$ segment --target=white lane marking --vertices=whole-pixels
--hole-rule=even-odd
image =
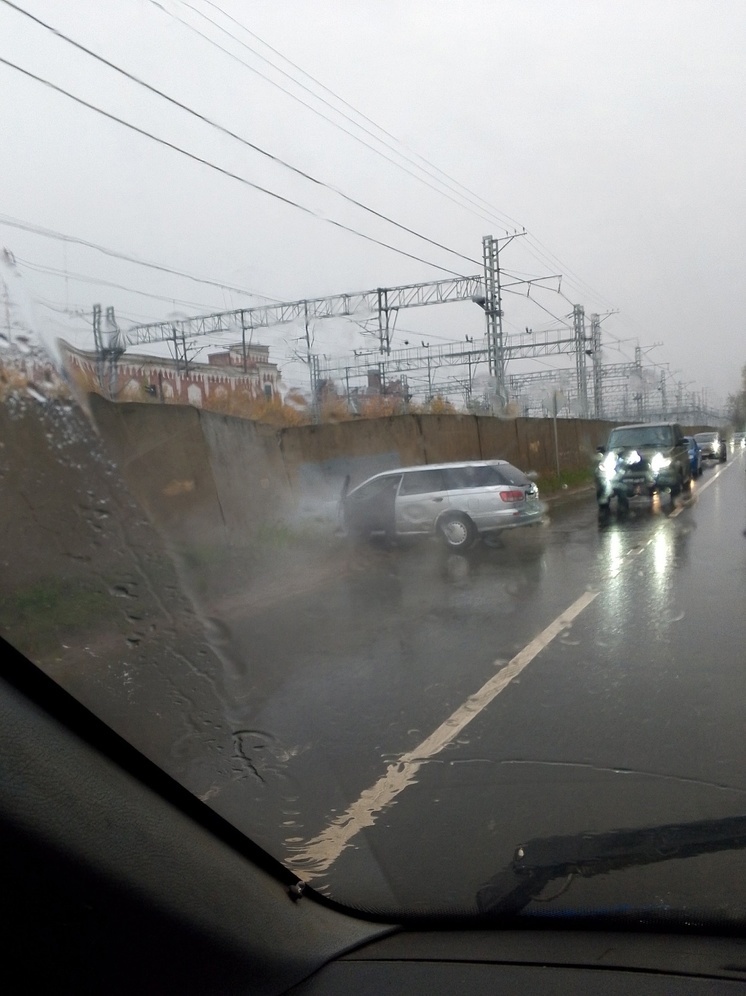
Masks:
[[[398,760],[388,766],[385,774],[372,786],[362,792],[359,798],[316,837],[293,849],[293,856],[286,861],[308,882],[320,877],[330,868],[353,838],[366,827],[374,826],[377,813],[389,806],[404,789],[413,783],[422,764],[441,751],[522,672],[529,663],[597,597],[598,591],[583,594],[524,648],[502,669],[463,704],[414,750],[401,755]],[[614,579],[632,558],[640,555],[653,543],[652,537],[639,546],[629,549],[622,558],[617,570],[604,579]],[[729,463],[717,471],[707,482],[696,490],[700,494],[733,464]],[[688,505],[676,507],[669,517],[678,516]]]
[[[700,486],[698,486],[695,494],[698,496],[712,484],[727,470],[733,466],[733,461],[720,467],[716,473],[708,480]],[[686,508],[691,507],[692,502],[687,502],[687,503],[679,506],[670,514],[669,518],[674,518],[681,514]]]
[[[308,881],[319,877],[327,871],[353,838],[366,827],[374,826],[376,814],[388,807],[401,792],[413,782],[422,764],[441,751],[515,679],[537,655],[579,615],[598,595],[599,591],[586,591],[528,644],[503,668],[460,706],[415,749],[400,756],[398,760],[388,766],[386,772],[374,785],[363,791],[358,799],[316,837],[293,850],[295,855],[287,861],[301,877]]]

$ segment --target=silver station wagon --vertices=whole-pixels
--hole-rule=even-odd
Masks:
[[[504,529],[539,524],[547,507],[540,501],[537,487],[527,475],[504,460],[492,460],[438,464],[400,468],[377,474],[342,495],[342,514],[347,532],[354,536],[367,537],[380,533],[390,538],[421,535],[436,535],[448,547],[455,550],[468,549],[480,535],[488,535]]]

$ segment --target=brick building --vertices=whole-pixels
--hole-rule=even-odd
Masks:
[[[231,401],[261,397],[272,399],[279,397],[280,371],[269,359],[269,346],[247,345],[245,353],[240,343],[207,355],[207,362],[178,362],[171,358],[125,352],[115,359],[102,362],[93,351],[80,350],[62,341],[60,345],[65,368],[72,380],[85,390],[101,394],[113,400],[187,404],[206,409],[223,407]]]

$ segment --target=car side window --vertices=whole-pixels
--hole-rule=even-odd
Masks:
[[[431,492],[438,492],[446,490],[443,470],[422,470],[404,474],[400,490],[400,495],[413,495]]]
[[[399,479],[399,475],[388,475],[369,482],[356,491],[351,497],[355,500],[365,501],[370,500],[388,491],[396,490]]]

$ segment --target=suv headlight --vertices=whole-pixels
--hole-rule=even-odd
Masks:
[[[658,474],[661,470],[669,467],[672,462],[670,458],[664,457],[662,453],[658,452],[652,456],[650,463],[653,473]]]
[[[616,471],[617,463],[617,455],[613,452],[608,452],[601,463],[601,470],[607,478],[613,477]]]

